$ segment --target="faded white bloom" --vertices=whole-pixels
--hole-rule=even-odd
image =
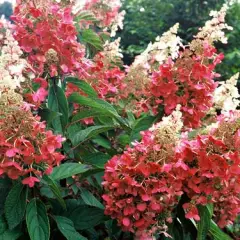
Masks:
[[[232,110],[236,110],[236,109],[240,102],[239,97],[240,99],[240,97],[237,86],[237,81],[239,77],[239,73],[237,73],[224,83],[220,83],[220,86],[217,88],[216,89],[214,93],[214,108],[217,109],[221,109],[223,113],[224,112]]]
[[[117,58],[121,58],[123,57],[122,52],[122,50],[120,48],[120,43],[121,39],[120,37],[118,38],[114,41],[112,42],[106,41],[103,47],[104,48],[103,53],[105,56],[106,54],[108,58],[113,59],[117,57]]]
[[[73,8],[72,7],[73,11],[72,9],[73,14],[75,14],[79,12],[79,11],[83,9],[87,1],[85,0],[75,0]],[[59,2],[62,0],[58,0]]]
[[[225,22],[226,10],[227,12],[228,7],[225,3],[220,10],[221,11],[211,11],[210,14],[213,18],[210,20],[206,22],[204,27],[200,28],[200,31],[195,37],[199,39],[204,39],[211,43],[218,41],[222,42],[223,43],[227,43],[227,39],[223,30],[232,30],[232,27],[228,26]]]
[[[211,123],[211,124],[206,126],[204,130],[204,132],[208,133],[212,133],[211,132],[219,127],[219,122],[215,122]]]
[[[182,105],[177,105],[176,109],[168,116],[162,118],[162,121],[158,123],[151,128],[150,127],[150,131],[156,131],[154,130],[160,131],[162,128],[162,131],[167,131],[170,133],[175,133],[175,134],[180,132],[183,127],[182,114],[181,110],[180,112],[181,106]]]
[[[112,37],[116,36],[116,33],[118,29],[121,29],[122,31],[123,27],[123,23],[126,12],[124,11],[122,11],[116,15],[116,18],[111,27],[111,32],[110,36]]]
[[[15,89],[18,87],[20,87],[20,83],[24,81],[25,80],[22,74],[23,71],[27,63],[26,63],[25,59],[21,58],[22,52],[17,42],[13,37],[10,28],[10,24],[8,23],[4,20],[1,21],[6,29],[5,35],[1,35],[2,39],[2,44],[0,47],[1,54],[0,59],[0,93],[4,88]]]
[[[148,61],[153,60],[153,59],[159,63],[160,64],[164,63],[170,56],[172,59],[176,59],[178,56],[179,51],[179,47],[182,46],[181,39],[176,35],[179,27],[179,24],[177,23],[166,32],[160,37],[159,36],[157,37],[155,42],[153,43],[149,43],[149,44],[146,50],[141,54],[135,58],[135,60],[132,65],[134,67],[138,66],[136,65],[148,66]]]

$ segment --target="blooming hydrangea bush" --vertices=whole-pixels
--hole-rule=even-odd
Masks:
[[[232,29],[225,23],[226,7],[210,13],[211,18],[187,46],[177,35],[179,24],[173,26],[153,43],[128,66],[123,65],[120,39],[110,39],[123,25],[124,12],[120,12],[121,4],[120,0],[88,0],[84,1],[70,0],[31,0],[18,0],[12,16],[13,24],[1,18],[0,25],[0,182],[0,239],[29,239],[34,240],[65,239],[170,239],[237,239],[238,234],[230,230],[240,212],[240,148],[240,128],[239,95],[237,87],[238,73],[224,82],[217,82],[216,66],[220,64],[224,56],[213,46],[217,42],[228,43],[223,31]]]

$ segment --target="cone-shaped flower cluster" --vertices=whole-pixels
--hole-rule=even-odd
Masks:
[[[94,65],[90,68],[89,75],[86,79],[91,85],[95,88],[99,95],[99,97],[115,103],[122,99],[124,94],[124,89],[126,88],[126,84],[124,83],[125,73],[120,69],[119,64],[122,60],[121,61],[122,56],[121,51],[119,48],[120,42],[120,38],[111,43],[105,42],[103,51],[97,54],[94,58]]]
[[[52,131],[47,131],[46,128],[45,123],[41,122],[39,117],[33,116],[31,112],[27,110],[24,110],[23,103],[21,95],[17,94],[12,90],[4,92],[3,90],[0,100],[0,175],[6,174],[9,178],[14,179],[23,178],[22,183],[33,187],[35,183],[40,181],[38,177],[41,177],[44,173],[49,174],[51,173],[53,166],[60,164],[64,157],[60,152],[56,152],[56,149],[61,148],[64,139],[59,135],[53,135]]]
[[[182,140],[180,145],[176,150],[176,158],[188,166],[186,170],[183,174],[185,177],[183,184],[183,191],[187,193],[188,197],[191,199],[190,203],[184,205],[187,213],[185,217],[199,219],[198,212],[196,206],[199,205],[205,205],[208,203],[212,203],[214,208],[214,217],[221,228],[229,224],[232,224],[240,212],[240,194],[239,196],[240,187],[240,112],[235,111],[219,117],[218,122],[214,124],[210,132],[206,135],[199,135],[195,140]]]
[[[181,104],[182,108],[184,123],[187,126],[194,128],[201,126],[201,120],[213,104],[213,93],[217,85],[213,80],[216,75],[213,71],[217,64],[221,62],[222,58],[222,55],[215,55],[216,49],[207,44],[205,44],[201,50],[201,55],[199,52],[196,56],[194,52],[187,49],[182,53],[175,63],[171,62],[161,65],[158,71],[153,73],[152,77],[152,81],[150,85],[151,96],[155,96],[155,107],[153,109],[156,113],[159,104],[164,104],[165,114],[169,114],[176,108],[177,104]]]
[[[178,202],[179,198],[182,194],[182,186],[181,179],[177,179],[170,171],[177,171],[186,167],[180,163],[174,163],[174,149],[178,140],[178,133],[182,126],[181,117],[181,113],[177,111],[171,115],[163,119],[163,121],[156,125],[151,129],[142,133],[142,141],[134,143],[134,148],[129,147],[123,155],[113,157],[106,165],[103,185],[107,193],[102,197],[106,202],[105,214],[110,215],[117,220],[124,230],[133,232],[143,238],[156,232],[156,231],[165,232],[167,228],[166,222],[171,222],[171,212]]]
[[[37,76],[49,71],[51,77],[56,76],[59,74],[67,74],[74,73],[81,76],[85,74],[86,68],[88,67],[87,60],[84,58],[85,54],[85,48],[77,40],[77,32],[74,24],[71,5],[66,6],[50,1],[38,1],[38,4],[33,1],[28,1],[20,0],[14,11],[14,15],[12,17],[15,23],[15,30],[14,35],[23,51],[27,53],[29,62],[36,73]]]

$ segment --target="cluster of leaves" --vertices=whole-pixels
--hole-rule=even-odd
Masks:
[[[10,2],[6,1],[4,1],[0,6],[0,13],[1,17],[3,14],[8,20],[12,14],[12,4]]]

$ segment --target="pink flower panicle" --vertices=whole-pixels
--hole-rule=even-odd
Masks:
[[[123,79],[124,79],[125,75],[123,71],[118,67],[116,66],[111,66],[110,68],[110,64],[106,61],[106,56],[105,56],[101,53],[97,54],[94,59],[95,61],[94,66],[90,69],[89,73],[89,77],[86,78],[86,82],[87,81],[95,88],[98,93],[99,97],[103,99],[110,101],[108,102],[118,103],[119,100],[123,98],[123,93],[125,86]]]
[[[170,114],[175,109],[178,103],[182,106],[181,110],[183,114],[184,123],[187,127],[194,128],[201,126],[201,120],[206,114],[213,104],[213,93],[218,84],[214,82],[214,77],[218,76],[213,71],[217,64],[221,62],[223,55],[217,55],[215,48],[207,44],[206,44],[202,50],[201,54],[196,55],[191,51],[187,49],[182,52],[176,62],[171,61],[160,66],[158,71],[154,72],[152,75],[152,80],[150,86],[150,91],[149,96],[154,99],[155,105],[152,110],[156,114],[159,103],[164,105],[165,113]]]
[[[199,214],[196,205],[205,205],[209,203],[213,203],[214,217],[220,227],[224,227],[229,224],[232,224],[240,212],[240,198],[239,194],[240,186],[240,150],[239,146],[240,136],[240,113],[236,111],[227,116],[222,115],[219,119],[217,123],[209,133],[205,135],[199,135],[196,139],[190,140],[183,140],[180,146],[176,152],[176,158],[182,161],[188,166],[183,183],[183,191],[186,192],[191,200],[190,203],[183,205],[187,213],[186,218],[194,218],[199,221]]]
[[[169,171],[176,171],[184,166],[174,164],[172,160],[174,156],[174,147],[177,143],[176,132],[180,129],[179,124],[181,115],[176,115],[177,118],[170,116],[151,129],[142,133],[142,141],[134,143],[134,147],[130,147],[120,156],[113,157],[106,165],[103,185],[106,191],[103,198],[106,203],[105,214],[109,215],[113,218],[117,219],[119,225],[126,231],[134,232],[137,236],[144,237],[153,235],[156,231],[163,232],[167,232],[167,223],[172,221],[171,214],[172,210],[177,204],[182,193],[182,183],[181,178],[177,178]]]
[[[158,231],[166,234],[167,228],[167,223],[171,222],[171,216],[172,212],[177,205],[181,196],[186,193],[190,200],[182,206],[186,212],[185,217],[199,221],[200,218],[198,210],[198,206],[202,205],[213,204],[214,218],[221,228],[232,223],[240,212],[240,198],[239,194],[240,186],[240,113],[236,111],[228,114],[222,115],[218,118],[218,122],[214,124],[210,130],[209,129],[191,140],[188,140],[185,133],[181,137],[177,134],[181,129],[183,125],[178,125],[180,115],[175,115],[175,117],[167,118],[149,130],[142,133],[142,141],[134,143],[132,147],[127,149],[122,155],[113,157],[106,165],[103,185],[106,192],[103,196],[106,205],[105,213],[118,221],[123,230],[130,231],[143,238],[151,235]]]
[[[37,6],[31,1],[19,1],[18,5],[15,8],[12,18],[15,23],[15,29],[14,36],[17,41],[24,52],[27,53],[27,59],[35,71],[37,76],[41,75],[45,72],[49,72],[51,77],[63,74],[70,74],[74,73],[80,76],[84,76],[88,67],[88,62],[85,58],[85,49],[77,40],[77,31],[74,25],[72,10],[72,6],[66,6],[51,2],[47,6],[43,3]]]
[[[4,174],[13,179],[23,178],[22,183],[33,187],[35,182],[39,182],[39,178],[44,174],[50,174],[54,166],[60,164],[64,157],[61,153],[55,150],[60,149],[64,140],[60,135],[54,135],[49,129],[47,132],[45,123],[40,122],[40,117],[31,115],[33,114],[28,110],[24,110],[21,96],[13,91],[7,91],[2,93],[0,100],[0,113],[1,117],[0,122],[0,175]]]

